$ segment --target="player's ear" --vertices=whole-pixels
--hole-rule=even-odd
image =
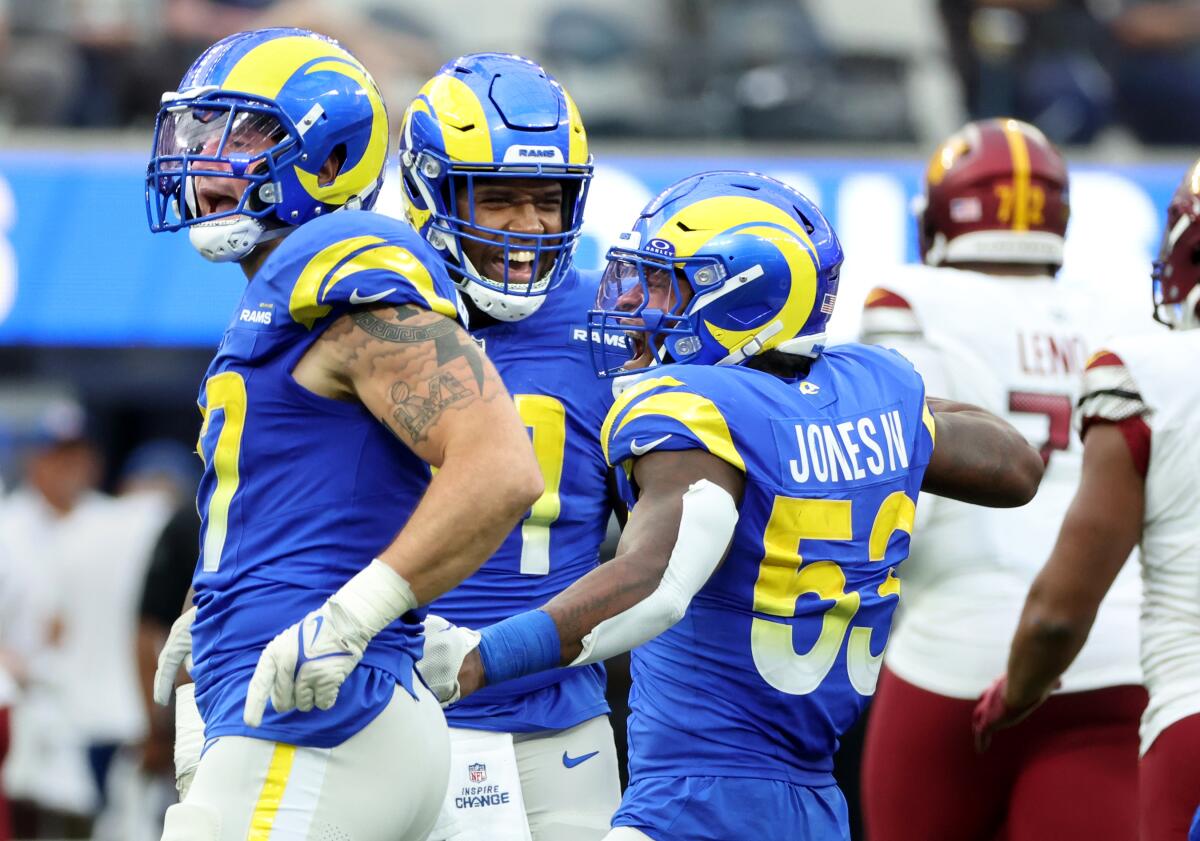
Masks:
[[[332,151],[330,155],[323,164],[318,174],[318,186],[325,187],[332,183],[340,171],[346,157],[346,149],[344,145],[339,145]]]

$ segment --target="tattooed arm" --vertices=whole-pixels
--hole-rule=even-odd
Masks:
[[[1040,456],[1009,423],[976,406],[929,397],[928,402],[936,423],[936,444],[922,484],[922,491],[990,507],[1016,507],[1028,503],[1036,493],[1044,468]]]
[[[419,457],[438,469],[417,509],[392,542],[377,556],[407,579],[420,603],[426,603],[463,580],[488,558],[542,492],[542,480],[525,427],[495,369],[468,335],[449,318],[411,305],[356,311],[331,326],[293,373],[299,383],[326,396],[359,401]]]

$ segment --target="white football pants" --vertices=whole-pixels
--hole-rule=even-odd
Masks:
[[[168,808],[161,841],[425,841],[444,802],[449,766],[448,728],[438,702],[415,676],[416,700],[398,685],[390,703],[371,723],[343,743],[331,749],[301,747],[246,737],[220,737],[203,755],[185,801]]]
[[[607,716],[598,716],[567,730],[512,734],[521,794],[524,804],[531,841],[601,841],[610,830],[610,821],[621,799],[618,763],[612,729]],[[489,823],[487,809],[448,809],[428,841],[494,841],[498,828]],[[471,762],[468,754],[453,761]]]

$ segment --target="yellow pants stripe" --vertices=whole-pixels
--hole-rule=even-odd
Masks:
[[[247,841],[269,841],[270,837],[292,767],[296,751],[296,746],[281,743],[277,743],[273,752],[264,783],[252,814]]]

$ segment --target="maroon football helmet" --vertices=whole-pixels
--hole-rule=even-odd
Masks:
[[[1064,240],[1069,214],[1067,169],[1059,152],[1035,126],[1013,119],[992,119],[969,123],[943,143],[931,159],[926,172],[924,197],[917,200],[918,243],[923,260],[930,265],[979,262],[1041,264],[1057,269],[1062,262]]]
[[[1177,329],[1188,329],[1200,327],[1200,227],[1196,222],[1200,217],[1200,160],[1188,170],[1168,206],[1166,224],[1158,256],[1152,271],[1155,320]]]

